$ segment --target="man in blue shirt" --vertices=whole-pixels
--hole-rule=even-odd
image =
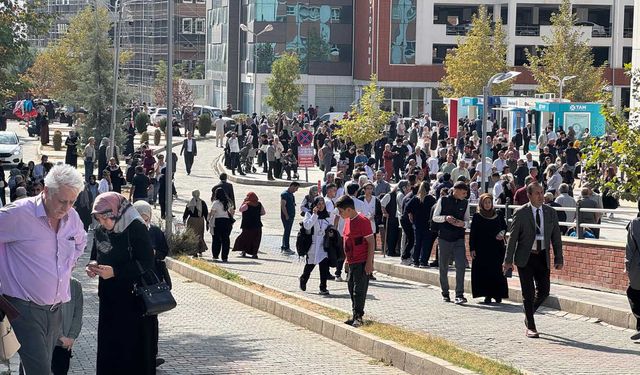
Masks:
[[[288,189],[281,193],[281,218],[284,228],[284,232],[282,242],[281,251],[287,255],[295,253],[290,248],[289,242],[295,215],[296,207],[294,193],[299,189],[299,182],[293,182],[289,185]]]

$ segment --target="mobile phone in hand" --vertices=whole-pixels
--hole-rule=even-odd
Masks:
[[[505,272],[504,271],[504,276],[507,278],[512,278],[513,274],[513,270],[514,269],[510,268]]]

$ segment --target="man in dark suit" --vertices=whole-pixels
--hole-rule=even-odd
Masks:
[[[197,149],[196,140],[192,138],[192,133],[187,131],[187,139],[184,140],[180,153],[181,156],[184,152],[184,157],[186,168],[187,174],[190,175],[191,170],[194,160],[194,158],[197,154]]]
[[[563,267],[563,256],[561,234],[558,217],[554,209],[544,203],[544,189],[538,182],[532,182],[527,187],[527,194],[530,201],[514,214],[514,219],[510,226],[510,235],[503,267],[505,273],[512,269],[514,262],[517,267],[522,291],[525,316],[526,337],[533,338],[539,338],[534,319],[534,313],[549,295],[550,287],[550,259],[549,250],[553,245],[554,257],[554,268],[560,271]]]
[[[219,177],[220,177],[220,183],[219,183],[212,188],[212,194],[211,201],[212,201],[216,200],[214,195],[217,188],[221,188],[224,190],[233,206],[236,207],[235,202],[235,198],[233,186],[231,183],[227,182],[228,177],[226,173],[221,173]]]

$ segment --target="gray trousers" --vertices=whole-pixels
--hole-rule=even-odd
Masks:
[[[60,307],[51,312],[50,306],[42,306],[34,303],[11,297],[6,297],[19,312],[20,316],[10,322],[21,346],[18,352],[21,360],[21,365],[26,375],[51,375],[51,370],[52,356],[57,340],[61,335],[62,331],[62,315]]]
[[[456,297],[464,295],[464,284],[466,268],[466,255],[465,240],[461,239],[454,241],[447,241],[440,238],[438,240],[439,262],[439,276],[443,296],[448,296],[449,294],[448,267],[451,259],[455,259],[456,277]]]

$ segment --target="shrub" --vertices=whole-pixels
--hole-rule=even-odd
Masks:
[[[164,133],[166,133],[167,121],[167,119],[166,118],[162,118],[159,122],[159,126],[160,130]]]
[[[57,130],[55,130],[53,136],[52,140],[53,142],[53,146],[55,151],[60,151],[62,148],[62,135],[61,131]]]
[[[141,134],[146,131],[149,121],[149,116],[144,112],[140,112],[136,115],[135,120],[135,127],[139,134]]]
[[[140,141],[141,144],[149,141],[149,135],[146,131],[141,134]]]
[[[204,114],[199,117],[198,124],[198,128],[200,136],[205,137],[211,131],[212,127],[212,122],[211,118],[208,114]]]
[[[174,256],[183,255],[195,255],[198,249],[199,241],[199,236],[194,233],[191,229],[187,229],[179,233],[174,233],[168,242],[169,245],[170,255]]]
[[[162,135],[162,133],[159,128],[158,130],[157,127],[154,131],[154,139],[153,141],[154,145],[158,146],[160,143]]]

